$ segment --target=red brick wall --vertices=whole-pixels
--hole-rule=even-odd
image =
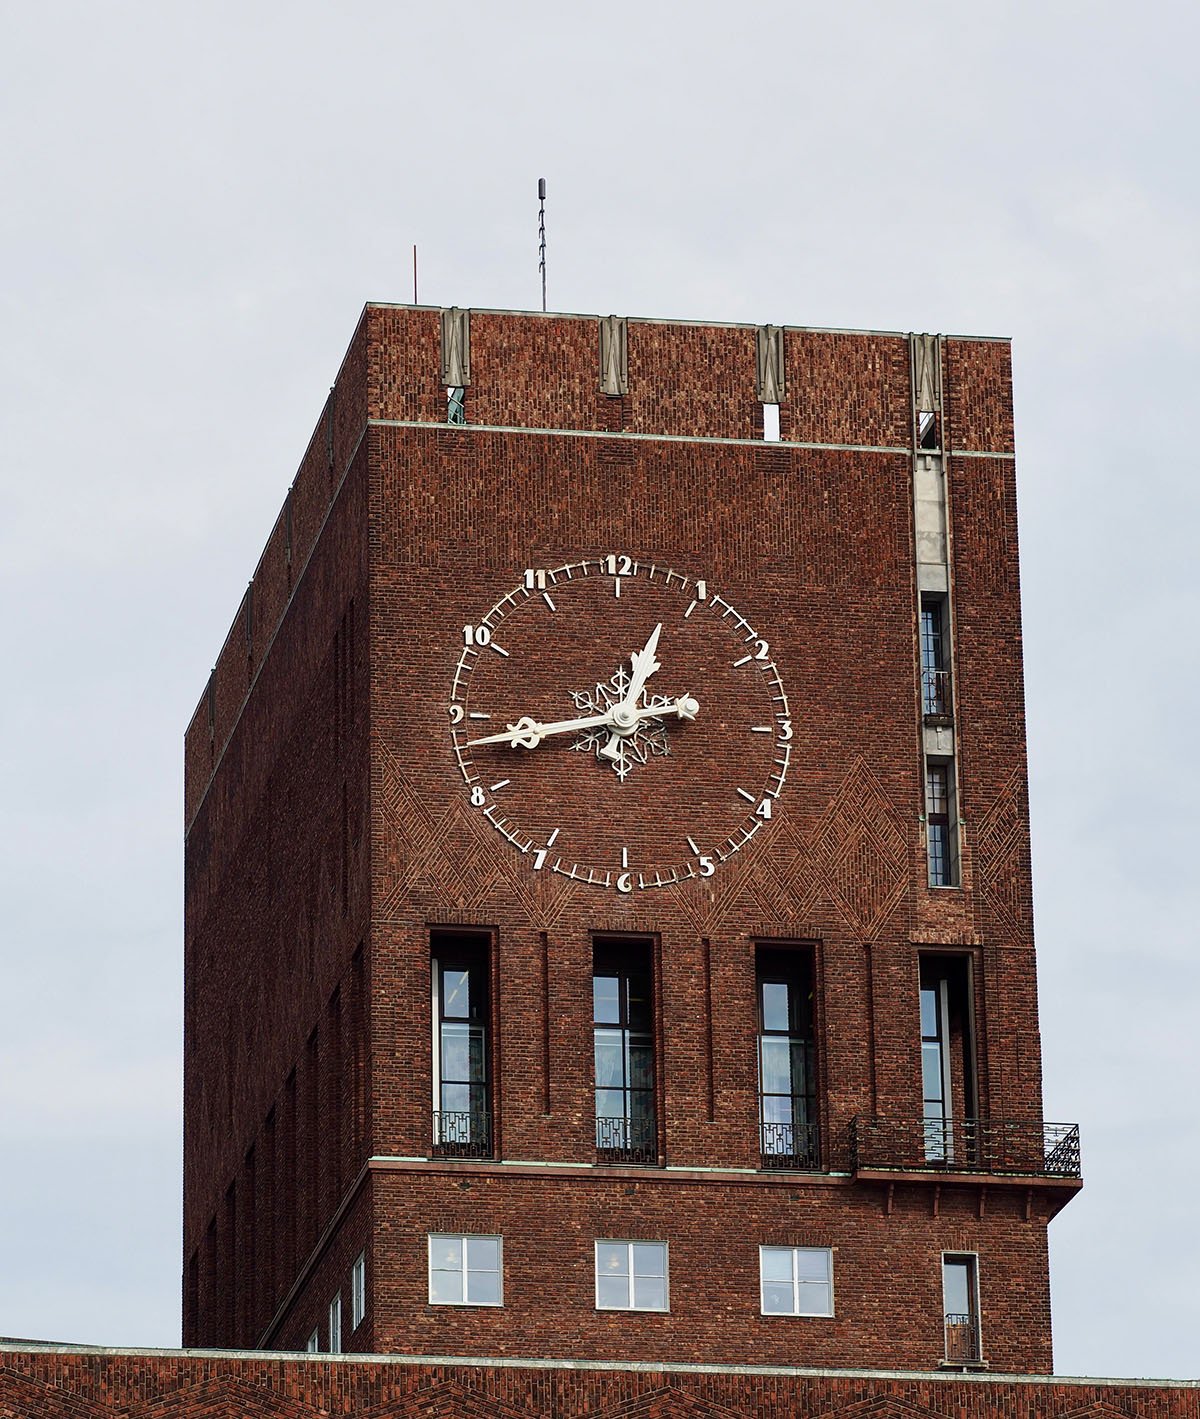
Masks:
[[[922,841],[908,347],[903,336],[788,330],[782,445],[759,444],[752,328],[629,322],[629,395],[600,396],[596,320],[474,313],[466,429],[445,427],[437,311],[368,307],[333,397],[333,466],[322,421],[293,494],[293,576],[281,575],[278,525],[254,581],[253,694],[237,622],[218,665],[212,743],[204,701],[188,733],[188,1061],[185,1256],[205,1257],[204,1231],[215,1217],[218,1277],[204,1266],[187,1338],[253,1344],[274,1316],[268,1344],[302,1345],[357,1250],[370,1239],[372,1345],[481,1354],[601,1354],[618,1331],[629,1354],[788,1360],[792,1336],[819,1334],[813,1363],[930,1365],[940,1344],[939,1251],[979,1251],[987,1354],[1014,1370],[1050,1367],[1046,1221],[1062,1200],[1003,1187],[884,1186],[791,1175],[785,1185],[754,1173],[687,1184],[684,1212],[669,1172],[534,1184],[518,1170],[461,1163],[375,1175],[340,1227],[324,1230],[367,1156],[421,1158],[430,1152],[429,925],[440,922],[494,931],[498,1157],[589,1165],[594,1160],[590,980],[593,932],[646,932],[657,945],[662,1152],[672,1168],[757,1168],[754,942],[787,939],[809,943],[815,961],[825,1166],[846,1173],[855,1114],[920,1116],[917,953],[935,945],[974,957],[981,1114],[1039,1121],[1041,1102],[1029,873],[1013,471],[1012,446],[1007,345],[947,342],[949,460],[963,853],[961,890],[929,890]],[[789,777],[773,823],[711,880],[624,898],[538,875],[470,807],[451,752],[446,710],[462,632],[533,566],[615,551],[663,561],[712,583],[770,637],[796,729]],[[672,1263],[717,1258],[682,1311],[638,1321],[637,1341],[590,1304],[590,1241],[648,1225],[671,1229]],[[429,1309],[417,1263],[430,1229],[503,1230],[515,1291],[499,1313]],[[838,1318],[832,1322],[766,1322],[757,1313],[756,1245],[797,1236],[838,1248]],[[336,751],[333,641],[352,596],[356,607],[352,726]],[[535,1280],[538,1233],[549,1216],[574,1250],[567,1292]],[[247,1189],[250,1146],[258,1201],[251,1259],[231,1180]],[[681,838],[647,775],[622,789]],[[344,910],[340,862],[342,783],[346,783],[352,848]],[[350,1003],[358,945],[365,1017],[356,1031]],[[274,1226],[260,1215],[268,1168],[274,1167]],[[737,766],[722,763],[713,782],[732,793]],[[280,1311],[296,1268],[308,1262],[303,1283]],[[672,437],[608,438],[605,430]]]
[[[730,1415],[810,1419],[886,1415],[917,1419],[1089,1419],[1194,1419],[1200,1412],[1196,1382],[1082,1381],[919,1373],[904,1375],[763,1371],[681,1370],[668,1365],[635,1372],[616,1363],[606,1368],[485,1367],[428,1361],[282,1358],[278,1356],[165,1352],[82,1352],[38,1349],[0,1351],[0,1415],[14,1419],[84,1419],[117,1414],[126,1419],[222,1419],[233,1414],[249,1419],[299,1419],[316,1414],[346,1414],[379,1419],[522,1419],[526,1416],[611,1416],[626,1419],[730,1419]]]

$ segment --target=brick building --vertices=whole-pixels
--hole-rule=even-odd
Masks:
[[[1009,346],[1003,340],[368,306],[187,734],[184,1345],[550,1361],[1046,1372],[1052,1368],[1046,1226],[1080,1185],[1077,1131],[1043,1120],[1030,883]]]

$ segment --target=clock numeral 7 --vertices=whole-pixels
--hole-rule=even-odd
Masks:
[[[548,853],[548,849],[536,849],[534,855],[533,870],[537,871],[543,869]]]
[[[604,560],[605,571],[611,575],[627,576],[631,575],[633,567],[632,559],[627,555],[608,554]]]
[[[466,646],[488,646],[491,642],[492,637],[490,628],[484,624],[478,625],[465,625],[463,628],[464,642]]]

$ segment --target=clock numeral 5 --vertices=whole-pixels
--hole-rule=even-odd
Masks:
[[[715,869],[713,858],[709,855],[700,855],[698,858],[699,869],[701,877],[708,877],[714,875]]]

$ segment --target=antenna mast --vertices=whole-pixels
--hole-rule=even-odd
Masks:
[[[546,252],[545,211],[546,181],[543,177],[538,179],[539,214],[539,253],[540,257],[539,264],[541,279],[542,310],[544,314],[547,308],[546,293]]]

